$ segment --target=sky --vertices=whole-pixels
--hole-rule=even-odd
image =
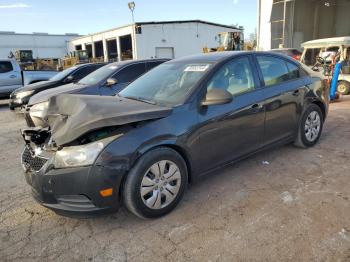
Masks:
[[[78,33],[83,35],[97,32],[128,24],[132,22],[131,13],[126,4],[132,0],[22,0],[18,1],[14,0],[0,0],[0,31],[14,31],[18,33],[46,32],[51,34],[72,33]],[[148,0],[134,0],[136,6],[134,14],[135,14],[135,22],[199,19],[223,24],[244,26],[246,38],[253,32],[257,26],[257,0]]]

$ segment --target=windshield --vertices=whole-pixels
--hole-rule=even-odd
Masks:
[[[79,84],[90,85],[95,85],[99,83],[108,79],[112,74],[116,72],[116,68],[117,70],[119,66],[111,64],[102,67],[96,70],[90,74],[83,78],[78,82]]]
[[[174,106],[184,102],[185,99],[191,90],[207,71],[211,65],[210,63],[167,63],[159,66],[137,79],[118,94],[123,97],[159,104],[163,104],[169,106]]]
[[[59,81],[65,78],[78,68],[79,67],[73,66],[58,73],[51,78],[49,79],[52,81]]]

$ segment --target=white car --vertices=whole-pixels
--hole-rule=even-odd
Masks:
[[[44,81],[49,79],[57,73],[57,71],[22,71],[19,65],[16,60],[12,59],[0,59],[0,96],[2,97],[9,96],[10,93],[16,89],[26,85],[41,81]]]

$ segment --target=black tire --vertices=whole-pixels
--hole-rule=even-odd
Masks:
[[[122,193],[123,201],[127,209],[134,214],[142,218],[157,218],[165,215],[175,208],[182,198],[188,183],[188,176],[186,164],[181,155],[174,150],[166,147],[159,147],[146,153],[141,157],[130,171],[126,177]],[[141,196],[141,184],[144,176],[150,168],[150,167],[158,162],[163,160],[170,161],[175,164],[180,172],[181,180],[180,187],[174,199],[166,206],[162,208],[156,209],[149,208],[144,202],[143,198]]]
[[[324,118],[322,111],[318,105],[314,104],[309,104],[302,115],[299,125],[297,137],[294,143],[295,146],[303,148],[306,148],[314,146],[318,141],[322,133]],[[312,112],[316,112],[320,119],[319,127],[319,131],[316,137],[313,137],[312,142],[311,140],[307,138],[306,131],[306,122],[311,113],[314,113]]]
[[[337,92],[341,94],[342,95],[348,95],[350,92],[350,83],[346,81],[339,81],[337,87]]]

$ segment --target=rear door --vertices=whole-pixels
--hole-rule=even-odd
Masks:
[[[120,70],[110,77],[113,78],[117,80],[117,84],[112,86],[108,87],[104,85],[104,86],[100,88],[100,94],[103,95],[114,95],[119,92],[124,88],[131,82],[146,72],[146,63],[144,62],[139,62],[141,63],[132,64],[125,67]]]
[[[302,107],[303,99],[306,89],[303,77],[300,72],[299,65],[283,58],[271,55],[256,55],[258,68],[260,69],[260,76],[264,84],[264,93],[263,93],[265,101],[264,105],[266,113],[264,139],[264,146],[282,139],[294,136],[297,130],[298,122]]]
[[[15,89],[20,87],[22,86],[21,73],[16,67],[15,69],[11,61],[0,61],[0,92],[1,94],[5,94],[9,93]]]

